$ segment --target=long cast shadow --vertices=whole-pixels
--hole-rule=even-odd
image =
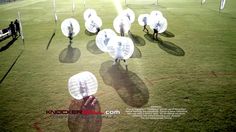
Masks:
[[[133,34],[130,32],[128,34],[130,38],[131,38],[135,45],[140,46],[145,46],[146,43],[144,39],[141,37],[137,35]]]
[[[22,50],[15,60],[11,66],[8,70],[0,81],[0,84],[3,82],[12,69],[22,54],[23,52],[23,50]]]
[[[90,104],[86,106],[84,106],[84,104],[86,101],[86,99],[78,100],[74,100],[76,99],[72,100],[70,105],[69,108],[70,111],[80,111],[80,113],[74,114],[69,114],[68,117],[68,127],[70,131],[71,132],[99,132],[101,128],[102,124],[102,115],[100,114],[87,114],[90,113],[101,113],[101,109],[100,105],[98,101],[96,101],[95,105],[92,105]],[[85,114],[84,115],[82,111],[84,111]]]
[[[87,45],[87,49],[90,53],[95,54],[100,54],[105,53],[99,49],[96,44],[96,41],[94,40],[92,40],[88,42]]]
[[[98,35],[96,33],[92,33],[85,29],[85,33],[87,36],[91,36]]]
[[[154,39],[152,34],[151,34],[148,33],[143,36],[150,42],[154,43],[158,43],[162,41],[162,40],[159,36],[158,39]]]
[[[170,54],[177,56],[184,56],[185,55],[185,51],[181,48],[173,43],[168,41],[162,41],[158,43],[158,46],[163,50]]]
[[[56,28],[55,28],[51,36],[47,45],[46,49],[47,51],[50,45],[52,40],[56,34]]]
[[[131,57],[129,58],[141,58],[142,56],[142,54],[139,48],[135,46],[134,47],[134,51]]]
[[[152,34],[145,34],[144,37],[148,40],[153,43],[157,43],[160,48],[170,54],[177,56],[183,56],[185,55],[185,51],[180,47],[171,42],[167,41],[163,41],[162,39],[158,37],[157,41],[155,38],[154,40]]]
[[[12,40],[2,47],[0,48],[0,52],[7,50],[12,44],[13,46],[13,44],[17,39],[18,38],[13,38]]]
[[[72,44],[69,44],[68,47],[62,50],[59,56],[59,61],[62,63],[74,63],[79,60],[79,59],[81,55],[81,53],[79,49],[78,48],[74,48],[70,45]]]
[[[175,35],[171,32],[167,30],[159,35],[170,38],[175,37]]]
[[[113,61],[107,61],[103,63],[102,62],[99,72],[105,84],[113,87],[114,88],[125,103],[133,107],[141,107],[147,103],[148,103],[149,97],[149,92],[147,87],[140,77],[136,74],[135,73],[130,71],[126,71],[120,64],[112,65],[113,63]]]

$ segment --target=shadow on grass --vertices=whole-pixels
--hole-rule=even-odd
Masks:
[[[103,63],[102,62],[99,72],[105,84],[111,86],[116,90],[118,94],[126,104],[131,106],[134,107],[141,107],[147,103],[148,103],[149,97],[149,92],[147,87],[140,77],[136,74],[130,71],[126,71],[119,63],[115,65],[111,65],[113,64],[113,61],[107,61]]]
[[[19,38],[17,37],[18,38],[13,38],[12,40],[2,47],[0,48],[0,52],[7,50],[12,44],[13,46],[13,43]]]
[[[87,30],[86,29],[84,33],[88,36],[93,36],[98,34],[96,33],[92,33]]]
[[[55,28],[51,36],[51,38],[50,38],[46,48],[48,51],[49,45],[50,47],[51,42],[54,37],[56,33],[56,28]]]
[[[183,56],[185,55],[185,51],[180,47],[171,42],[167,41],[163,41],[162,39],[158,37],[158,40],[152,38],[154,37],[150,34],[145,34],[144,37],[149,41],[153,43],[157,43],[160,48],[170,54],[177,56]]]
[[[160,37],[159,36],[157,40],[153,38],[153,35],[152,34],[148,34],[148,33],[143,36],[150,42],[154,43],[158,43],[162,41]]]
[[[87,49],[90,53],[95,54],[100,54],[105,53],[99,49],[96,44],[96,41],[94,40],[90,40],[87,44]]]
[[[146,43],[144,39],[141,37],[137,35],[133,34],[130,32],[128,34],[129,36],[132,40],[136,46],[145,46]]]
[[[12,69],[20,57],[23,53],[24,50],[22,50],[19,55],[18,55],[13,63],[3,77],[0,81],[0,84],[3,82]]]
[[[162,36],[170,38],[174,37],[176,36],[172,33],[166,30],[166,31],[160,34]]]
[[[70,131],[71,132],[99,132],[101,128],[102,124],[102,115],[100,114],[92,114],[93,113],[101,113],[101,109],[100,105],[98,101],[96,101],[95,105],[87,104],[89,105],[84,106],[84,104],[86,101],[86,99],[78,100],[74,100],[76,99],[72,100],[70,105],[69,108],[70,111],[79,111],[79,113],[75,114],[68,114],[68,127]],[[88,113],[92,113],[90,114]]]
[[[81,53],[79,49],[78,48],[74,48],[70,45],[72,44],[69,44],[68,47],[61,51],[60,55],[59,56],[59,61],[62,63],[75,63],[80,57]]]
[[[134,51],[131,57],[132,58],[141,58],[142,57],[142,53],[141,53],[140,49],[135,46],[134,47]]]
[[[177,56],[184,56],[185,55],[185,51],[181,48],[173,43],[168,41],[160,41],[162,42],[158,43],[158,46],[163,50],[170,54]]]

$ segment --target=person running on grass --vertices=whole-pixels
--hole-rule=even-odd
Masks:
[[[160,27],[161,26],[159,22],[158,22],[153,30],[154,30],[153,37],[153,39],[158,40],[158,35]]]
[[[153,37],[154,40],[158,40],[158,30],[156,29],[152,29],[154,30]]]
[[[144,17],[143,20],[144,24],[143,29],[144,33],[146,30],[147,34],[149,32],[146,26],[147,26],[147,17]]]
[[[126,69],[127,71],[128,67],[127,61],[122,57],[124,56],[122,51],[123,51],[122,45],[121,42],[118,42],[118,46],[115,50],[117,51],[115,51],[116,55],[115,54],[116,58],[115,56],[115,62],[112,64],[114,65],[118,63],[120,63],[121,60],[124,61]]]

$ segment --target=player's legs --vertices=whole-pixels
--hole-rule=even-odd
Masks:
[[[126,71],[128,71],[128,64],[126,60],[124,58],[123,60],[125,64]]]

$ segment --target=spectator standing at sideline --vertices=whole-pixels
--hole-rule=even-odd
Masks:
[[[21,34],[19,21],[16,19],[14,23],[15,25],[16,30],[15,28],[16,32],[16,36],[18,31],[20,37]]]
[[[16,34],[15,25],[14,26],[13,22],[12,20],[9,26],[11,33],[12,38],[16,38]]]

